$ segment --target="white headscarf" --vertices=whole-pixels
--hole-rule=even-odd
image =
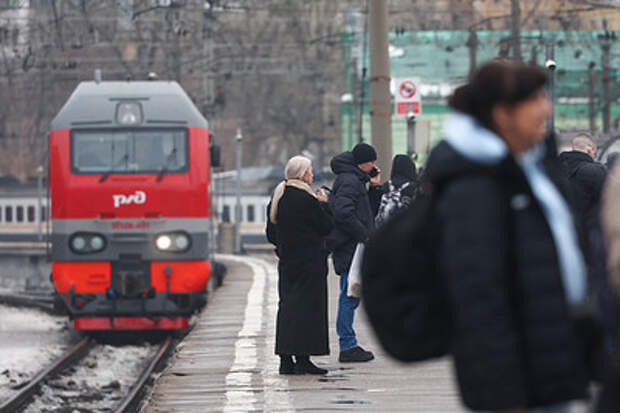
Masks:
[[[308,184],[302,180],[303,176],[312,168],[311,160],[303,156],[293,156],[287,163],[285,167],[285,180],[279,183],[274,190],[269,216],[270,221],[275,225],[279,202],[284,192],[285,186],[292,186],[305,191],[316,198],[316,196]]]

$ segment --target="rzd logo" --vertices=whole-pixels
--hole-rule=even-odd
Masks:
[[[145,192],[141,191],[136,191],[135,193],[130,195],[118,194],[113,194],[114,207],[117,208],[123,205],[128,205],[133,203],[136,204],[144,204],[146,201],[146,196]]]

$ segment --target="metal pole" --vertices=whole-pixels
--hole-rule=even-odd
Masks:
[[[42,241],[43,237],[42,230],[42,196],[43,198],[42,188],[43,166],[38,166],[36,170],[37,174],[37,193],[38,197],[37,204],[38,210],[37,208],[38,223],[37,227],[38,235],[38,241]]]
[[[242,214],[241,197],[241,190],[242,192],[241,183],[242,161],[242,135],[241,128],[238,128],[236,133],[237,151],[236,157],[237,175],[236,201],[235,210],[235,237],[236,235],[235,252],[238,254],[240,254],[242,250],[241,241],[241,234],[240,234]]]
[[[378,155],[378,163],[383,172],[383,176],[390,176],[392,156],[391,116],[390,73],[390,66],[388,48],[388,29],[387,25],[388,15],[388,0],[371,0],[369,4],[369,27],[370,49],[370,104],[371,126],[371,138]]]
[[[416,121],[415,117],[412,112],[407,114],[407,154],[411,157],[415,152],[415,129]]]
[[[602,37],[602,74],[603,80],[602,84],[603,100],[603,133],[608,134],[610,130],[611,116],[611,106],[610,83],[611,79],[610,70],[610,55],[611,41],[609,32],[607,31]]]
[[[595,66],[595,62],[590,62],[588,69],[588,104],[589,124],[589,128],[590,132],[594,132],[596,128],[596,116],[595,99],[594,92],[595,74],[594,70]]]
[[[511,38],[512,52],[513,58],[517,61],[522,61],[521,42],[521,27],[521,12],[519,0],[511,0]]]
[[[555,132],[554,119],[555,112],[554,91],[554,75],[557,65],[554,59],[554,47],[553,43],[548,43],[546,52],[547,58],[545,65],[548,71],[549,75],[549,90],[548,95],[553,107],[548,123],[548,128],[549,134],[553,134]]]

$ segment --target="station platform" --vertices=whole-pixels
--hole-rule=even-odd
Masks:
[[[418,412],[463,412],[454,383],[450,362],[446,359],[425,363],[403,364],[388,358],[374,338],[361,306],[356,312],[355,329],[361,346],[374,352],[375,360],[364,363],[338,363],[338,337],[335,330],[339,277],[331,271],[328,277],[329,289],[330,356],[311,357],[317,365],[330,371],[326,376],[299,375],[278,375],[279,359],[274,353],[275,325],[278,298],[277,289],[277,258],[271,253],[249,256],[220,256],[228,269],[224,284],[213,295],[194,328],[178,346],[168,366],[157,379],[142,412],[285,412],[302,411],[325,412],[331,411]]]

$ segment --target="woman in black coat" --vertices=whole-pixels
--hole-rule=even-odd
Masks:
[[[332,223],[327,204],[327,197],[321,189],[316,196],[310,186],[313,180],[311,160],[301,156],[295,156],[287,164],[285,170],[286,179],[276,187],[269,209],[269,216],[267,234],[269,241],[276,245],[279,258],[279,278],[278,285],[280,298],[276,326],[276,344],[275,353],[281,357],[280,374],[326,374],[327,370],[319,368],[310,361],[310,355],[329,355],[327,303],[327,253],[324,249],[324,238],[332,230]]]
[[[519,412],[534,408],[538,411],[567,411],[571,400],[586,398],[587,370],[579,328],[578,315],[583,313],[586,289],[585,268],[570,208],[562,194],[561,167],[556,159],[545,155],[546,120],[553,109],[544,92],[546,73],[537,67],[514,63],[493,62],[482,67],[468,84],[457,89],[449,103],[455,111],[444,124],[444,141],[435,148],[427,164],[428,177],[437,196],[436,215],[439,230],[438,253],[440,271],[445,278],[453,324],[452,353],[461,396],[466,406],[473,410]]]

